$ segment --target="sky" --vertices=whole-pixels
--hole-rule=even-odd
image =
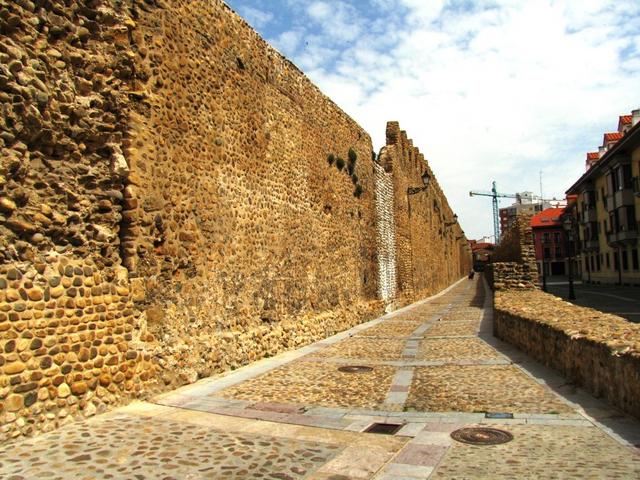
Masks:
[[[605,132],[617,131],[618,116],[640,107],[640,0],[226,0],[229,5],[278,50],[300,68],[324,92],[371,135],[376,152],[384,146],[386,121],[397,120],[427,159],[469,239],[493,234],[490,197],[469,197],[469,190],[490,190],[494,179],[501,193],[531,191],[546,198],[559,198],[584,173],[586,152],[597,151]],[[508,206],[513,201],[503,198],[499,206]]]

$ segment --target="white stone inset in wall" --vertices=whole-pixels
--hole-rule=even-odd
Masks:
[[[396,294],[396,266],[395,221],[393,204],[394,198],[392,173],[387,173],[382,166],[374,162],[375,176],[375,192],[378,254],[379,288],[379,297],[386,302],[394,301]]]

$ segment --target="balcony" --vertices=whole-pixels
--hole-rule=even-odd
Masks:
[[[614,200],[616,207],[625,206],[629,206],[634,205],[634,193],[632,188],[626,188],[617,191],[614,196]]]
[[[617,232],[607,233],[607,241],[610,245],[615,244],[622,244],[635,243],[640,237],[638,230],[638,225],[634,225],[635,229],[622,229]]]

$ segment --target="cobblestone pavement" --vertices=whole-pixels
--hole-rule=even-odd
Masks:
[[[241,478],[335,480],[363,479],[586,478],[640,478],[640,423],[615,411],[491,335],[491,297],[485,296],[481,282],[464,280],[443,293],[307,347],[255,363],[244,368],[161,395],[151,403],[140,402],[36,438],[0,447],[0,478],[165,479]],[[513,434],[511,443],[477,447],[452,440],[452,431],[469,426],[497,427]],[[381,435],[364,432],[375,424],[395,425],[395,434]]]

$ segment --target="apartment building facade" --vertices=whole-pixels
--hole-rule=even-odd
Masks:
[[[599,152],[587,153],[587,171],[566,193],[570,195],[577,195],[576,216],[577,220],[582,280],[593,283],[631,285],[640,285],[640,109],[633,111],[632,115],[621,116],[618,123],[618,132],[605,134]]]

